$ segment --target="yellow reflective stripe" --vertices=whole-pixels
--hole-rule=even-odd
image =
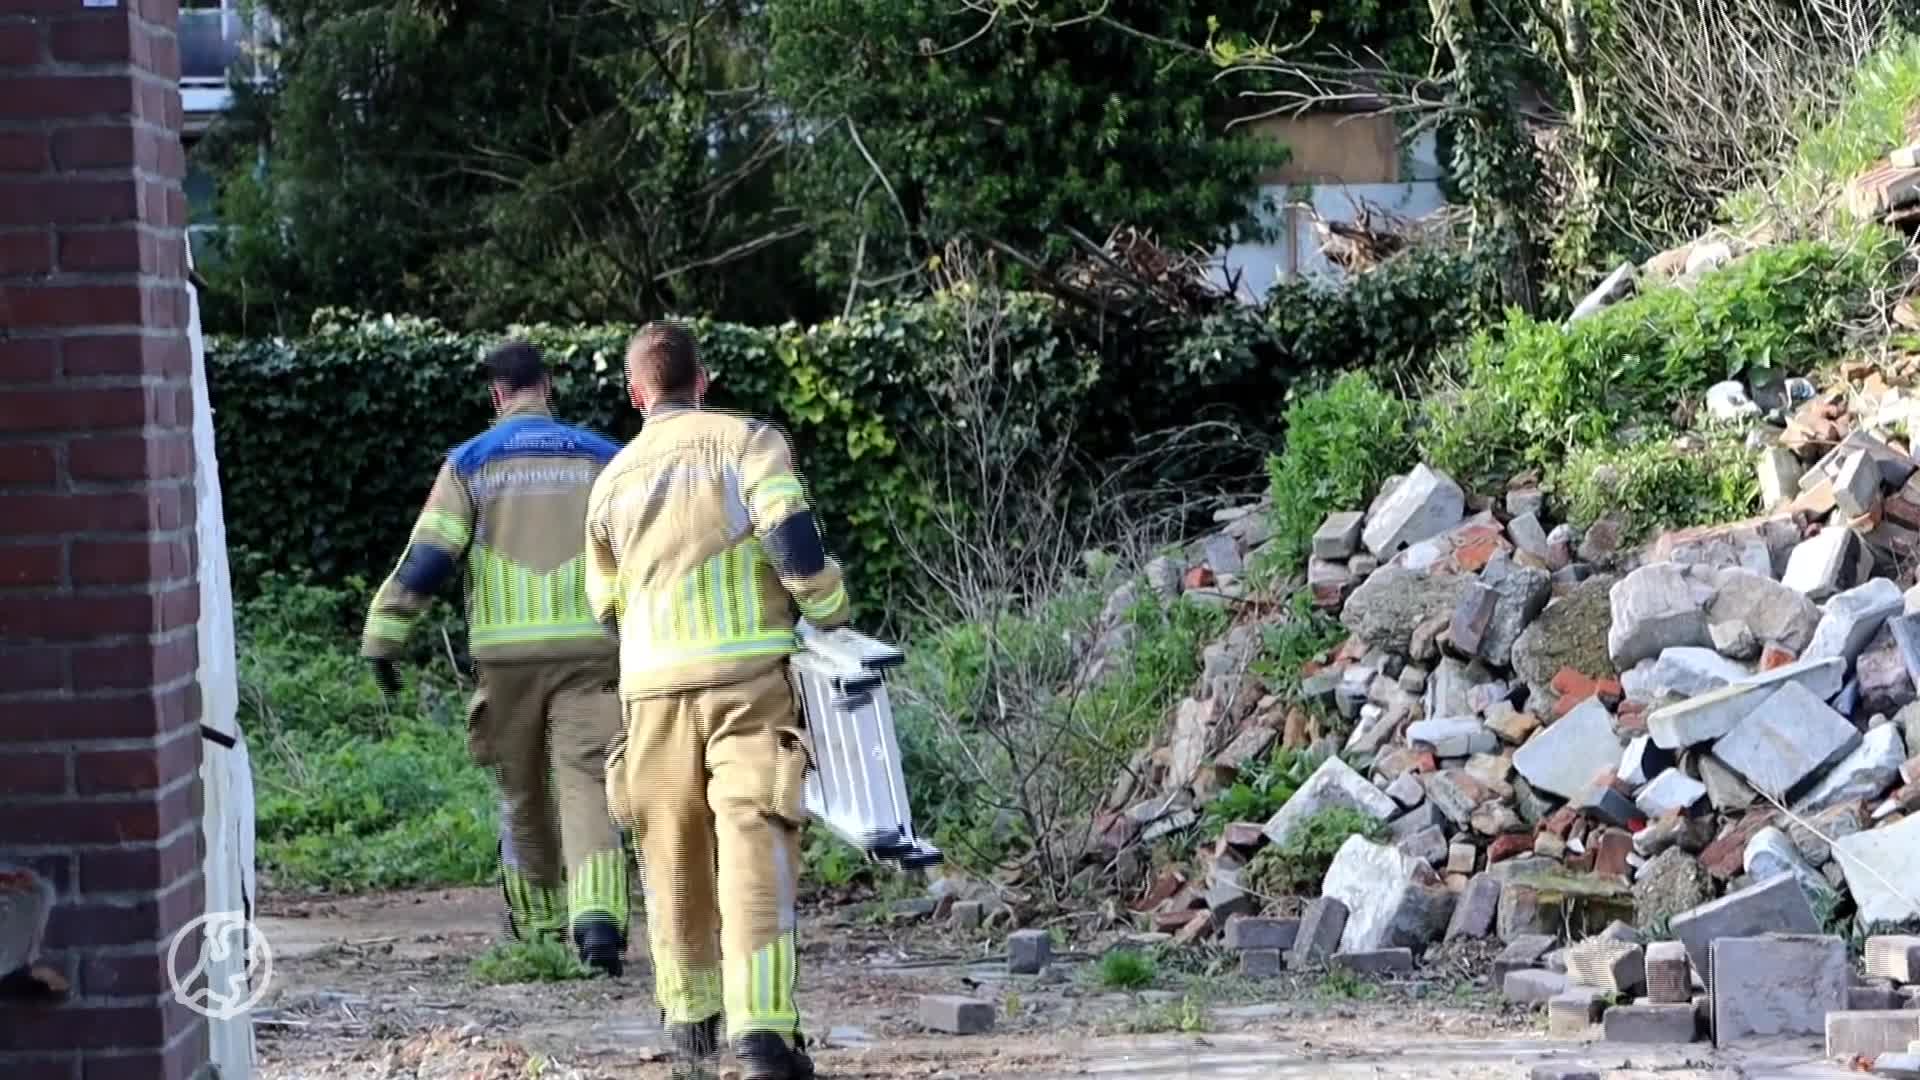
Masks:
[[[775,500],[785,498],[804,501],[804,491],[797,478],[789,474],[772,477],[765,480],[754,491],[751,501],[760,520],[765,521],[767,517],[767,506]]]
[[[383,641],[404,643],[410,634],[413,621],[412,617],[406,617],[370,614],[365,625],[365,635]]]
[[[809,618],[823,618],[832,614],[848,601],[844,585],[838,587],[825,598],[811,602],[796,598],[796,603],[803,615]]]
[[[588,915],[603,915],[611,918],[623,935],[627,932],[629,908],[628,878],[623,852],[618,848],[594,853],[573,870],[569,884],[571,919],[575,922]]]
[[[741,583],[744,603],[748,612],[748,622],[744,636],[754,636],[760,632],[763,609],[760,593],[760,566],[763,561],[762,549],[758,540],[754,539],[742,545]]]
[[[468,525],[455,515],[443,511],[429,510],[422,513],[417,526],[422,531],[431,533],[445,541],[457,552],[465,548],[471,536]]]
[[[799,1019],[793,996],[797,960],[794,934],[786,931],[742,961],[729,964],[729,982],[726,995],[726,1007],[730,1035],[764,1031],[777,1032],[790,1037],[797,1031]]]
[[[724,1006],[721,971],[714,967],[698,967],[682,964],[669,955],[661,955],[670,949],[656,949],[656,998],[668,1023],[699,1023],[721,1013]]]
[[[643,657],[635,657],[636,662],[627,665],[629,671],[639,672],[659,670],[705,660],[727,660],[791,654],[798,649],[797,636],[790,630],[764,632],[751,638],[693,646],[671,651],[654,648],[646,650]]]
[[[551,625],[528,624],[521,626],[494,627],[472,630],[469,634],[470,644],[479,646],[564,640],[604,640],[606,636],[603,628],[595,624]]]

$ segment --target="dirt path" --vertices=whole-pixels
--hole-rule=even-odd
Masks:
[[[1271,1077],[1292,1080],[1521,1080],[1541,1061],[1586,1062],[1616,1080],[1845,1076],[1810,1064],[1808,1046],[1779,1047],[1775,1060],[1715,1058],[1706,1047],[1622,1048],[1540,1039],[1536,1018],[1498,1003],[1460,974],[1382,985],[1304,978],[1250,985],[1232,976],[1226,958],[1196,953],[1189,971],[1161,973],[1154,990],[1135,995],[1101,990],[1090,963],[1071,954],[1039,978],[1012,978],[981,943],[856,907],[814,913],[803,926],[802,1000],[822,1076],[845,1080],[952,1077],[979,1080],[1055,1077]],[[273,983],[256,1014],[262,1080],[663,1080],[667,1075],[644,959],[634,949],[624,980],[485,986],[470,976],[469,962],[499,939],[498,893],[461,888],[322,901],[267,898],[260,926],[274,950]],[[920,994],[963,994],[994,1001],[1000,1013],[994,1034],[963,1039],[927,1035],[915,1021]]]

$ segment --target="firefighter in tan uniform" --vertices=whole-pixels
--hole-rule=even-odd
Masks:
[[[655,322],[633,336],[626,359],[631,396],[646,419],[642,431],[599,476],[587,516],[588,592],[595,615],[618,627],[625,742],[609,755],[607,782],[610,811],[640,839],[657,996],[682,1068],[698,1072],[721,1048],[722,1022],[748,1080],[785,1080],[812,1076],[795,1003],[795,909],[807,750],[786,659],[797,649],[797,617],[827,629],[847,622],[848,604],[839,566],[826,552],[782,432],[764,422],[701,407],[707,383],[687,329]]]
[[[469,742],[475,763],[494,772],[501,803],[501,872],[512,931],[520,939],[572,940],[584,962],[613,976],[621,973],[629,913],[627,858],[605,803],[604,758],[619,732],[617,645],[589,608],[580,531],[592,483],[620,448],[605,437],[553,420],[547,404],[551,385],[539,350],[516,342],[493,350],[487,360],[497,421],[489,430],[456,448],[441,467],[403,558],[372,601],[361,646],[389,697],[400,687],[394,665],[416,620],[443,586],[464,575],[470,649],[480,684],[469,705]]]

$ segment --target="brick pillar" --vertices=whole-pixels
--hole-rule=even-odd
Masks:
[[[0,861],[25,862],[59,890],[41,960],[71,980],[71,997],[57,1004],[0,1003],[0,1075],[13,1080],[188,1080],[207,1062],[205,1021],[173,999],[166,954],[175,933],[202,912],[200,797],[190,370],[186,317],[176,0],[0,0]]]

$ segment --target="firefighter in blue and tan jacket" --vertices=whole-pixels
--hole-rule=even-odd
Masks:
[[[609,756],[607,779],[609,810],[640,839],[657,998],[682,1067],[702,1068],[720,1049],[723,1023],[747,1080],[799,1080],[812,1075],[794,999],[799,832],[806,820],[801,786],[808,763],[799,704],[787,670],[799,616],[824,629],[846,623],[849,608],[839,565],[827,554],[783,433],[768,423],[702,406],[707,383],[690,332],[676,324],[655,322],[634,335],[626,357],[630,394],[645,426],[596,481],[587,516],[588,592],[595,616],[618,628],[625,739]]]
[[[620,975],[629,915],[627,861],[621,839],[606,810],[604,760],[619,731],[617,645],[589,608],[580,528],[592,484],[620,447],[601,435],[556,421],[549,412],[550,382],[541,353],[531,345],[510,342],[486,358],[497,419],[490,429],[453,450],[437,475],[403,558],[371,602],[361,646],[389,699],[400,687],[394,664],[413,626],[438,591],[463,577],[470,646],[479,685],[468,706],[469,744],[475,762],[494,773],[501,804],[501,874],[513,933],[522,940],[571,938],[585,963],[613,975]]]

